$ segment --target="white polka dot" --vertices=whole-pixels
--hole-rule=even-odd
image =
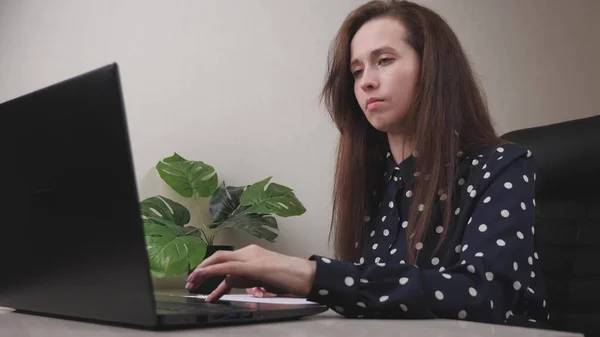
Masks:
[[[522,232],[518,231],[517,232],[517,237],[520,239],[524,239],[524,236]]]
[[[400,264],[405,264],[405,262],[406,261],[402,260],[401,259]]]
[[[462,248],[462,252],[466,251],[468,247],[468,244],[465,244]]]
[[[502,216],[506,218],[509,217],[510,214],[508,210],[502,210],[501,213]]]
[[[384,302],[388,300],[389,298],[389,296],[385,295],[383,297],[382,295],[379,299],[379,301],[383,303]]]
[[[494,277],[494,274],[491,272],[486,272],[485,275],[487,280],[489,281],[493,281]]]
[[[479,252],[475,254],[475,257],[482,257],[485,255],[481,252]]]
[[[387,217],[388,216],[383,216],[381,220],[383,223]]]
[[[442,276],[447,279],[451,279],[452,278],[450,274],[444,273],[442,273]]]
[[[415,247],[417,250],[421,250],[423,247],[423,243],[419,242],[415,245]]]
[[[403,312],[407,312],[408,310],[407,306],[404,304],[400,304],[400,307]]]
[[[395,202],[391,201],[389,203],[389,208],[393,208],[394,207],[394,203]]]
[[[546,307],[546,300],[543,300],[543,307]]]
[[[536,252],[534,252],[534,255],[535,259],[539,259],[538,253]]]
[[[509,310],[510,311],[507,311],[505,315],[506,319],[507,319],[514,314],[511,313],[513,312]]]
[[[411,190],[408,190],[406,193],[406,197],[410,198],[410,196],[411,198],[413,194]]]
[[[455,215],[458,215],[460,212],[460,208],[456,208],[455,213]]]
[[[464,185],[465,181],[465,179],[461,178],[460,178],[458,182],[458,183],[460,186]]]
[[[500,239],[499,238],[496,242],[498,246],[505,246],[505,244],[506,244],[504,240]]]
[[[359,244],[358,242],[355,242],[355,249],[358,248]]]
[[[532,201],[534,208],[536,206],[536,202],[534,198]]]
[[[366,279],[364,278],[361,278],[360,281],[360,283],[366,284],[370,282]]]
[[[533,235],[535,235],[535,228],[532,226],[531,230]]]
[[[535,278],[535,273],[536,272],[532,271],[530,276],[532,277],[530,278]]]
[[[470,224],[472,221],[472,217],[470,217],[467,223],[468,224]]]
[[[408,224],[407,220],[406,222],[405,220],[402,224],[402,228],[407,228]]]
[[[390,255],[392,255],[396,253],[397,249],[395,248],[390,251]]]
[[[342,307],[338,306],[337,306],[333,308],[335,309],[334,310],[340,313],[344,312],[344,309]]]
[[[439,258],[437,257],[435,257],[431,260],[431,264],[435,266],[437,266],[439,263]]]
[[[458,314],[458,318],[461,319],[465,319],[467,316],[467,314],[465,310],[461,310]]]
[[[443,266],[439,268],[439,272],[441,272],[445,271],[445,269]]]
[[[398,177],[394,176],[393,179],[394,181],[398,181]]]
[[[325,263],[331,263],[331,260],[327,258],[324,257],[320,259]]]
[[[370,216],[365,216],[364,219],[365,223],[366,222],[370,221]]]
[[[476,297],[477,295],[477,290],[475,288],[471,287],[470,289],[469,287],[469,293],[472,297]]]
[[[480,232],[485,232],[487,229],[487,225],[485,224],[481,224],[478,228]]]
[[[470,196],[470,197],[475,198],[476,194],[476,192],[475,190],[471,191]]]
[[[512,183],[508,182],[507,181],[504,185],[505,188],[508,189],[512,189],[513,186]]]
[[[447,200],[448,197],[447,194],[443,194],[440,196],[440,200],[443,201]]]
[[[525,175],[523,175],[523,178],[525,182],[529,182],[529,178]]]
[[[491,299],[490,302],[490,306],[492,310],[494,307],[493,301]]]
[[[527,150],[527,157],[530,157],[532,154],[533,153],[529,150]]]
[[[473,265],[469,265],[467,268],[468,271],[473,274],[475,273],[475,267]]]
[[[536,173],[534,173],[533,178],[535,182],[536,180]]]
[[[390,230],[386,229],[383,231],[383,235],[385,236],[389,236],[389,231]]]
[[[409,279],[406,277],[402,277],[401,279],[400,277],[399,283],[402,285],[404,285],[408,283]]]
[[[496,159],[499,160],[503,159],[503,156],[501,156]]]
[[[466,260],[462,260],[464,261],[461,261],[461,265],[462,265],[466,264]]]
[[[479,163],[480,162],[476,159],[475,158],[472,162],[472,165],[478,165]]]
[[[528,261],[529,265],[533,265],[533,259],[530,255],[528,258]]]
[[[515,281],[513,284],[514,289],[516,290],[520,290],[521,286],[520,282],[519,281]]]
[[[489,203],[491,200],[491,196],[490,198],[489,196],[485,198],[483,202],[485,203]]]
[[[329,294],[328,290],[324,289],[319,290],[319,295],[324,296],[328,295]]]
[[[487,164],[483,164],[485,165],[481,168],[483,169],[486,169],[487,168]]]
[[[468,194],[469,193],[473,191],[473,186],[471,185],[469,185],[467,189]]]
[[[380,257],[376,257],[375,259],[375,263],[379,263],[381,258]]]
[[[530,293],[535,294],[534,290],[533,289],[528,287],[527,289]]]
[[[346,277],[345,280],[345,284],[349,287],[353,286],[354,284],[354,279],[351,277]]]
[[[356,302],[357,306],[364,308],[366,308],[366,307],[365,303],[361,302],[357,302],[357,304]]]
[[[455,248],[455,252],[457,253],[461,253],[460,252],[462,248],[462,245],[457,245]]]
[[[374,237],[375,233],[375,230],[373,230],[370,234],[371,237]]]
[[[441,234],[443,231],[444,230],[442,226],[437,226],[436,229],[436,233]]]
[[[382,267],[386,265],[384,262],[380,262],[376,263],[378,266]]]
[[[513,268],[516,272],[518,269],[518,263],[517,262],[513,262]]]
[[[372,248],[373,250],[377,249],[378,245],[376,242],[375,244],[373,244]]]
[[[490,172],[486,172],[483,177],[484,179],[488,179],[490,176],[491,175]]]
[[[504,152],[504,148],[500,147],[498,147],[497,150],[498,152],[503,153]]]
[[[423,211],[424,209],[424,204],[420,204],[418,207],[418,209],[419,211]]]
[[[521,202],[521,208],[524,210],[526,210],[526,204],[523,202]]]
[[[435,291],[435,296],[438,300],[442,300],[444,299],[444,295],[441,291],[437,290],[439,291]]]

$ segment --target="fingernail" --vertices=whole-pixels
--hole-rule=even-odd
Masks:
[[[264,295],[262,291],[257,291],[256,294],[257,297],[262,298]]]
[[[188,282],[187,282],[185,286],[186,289],[191,289],[192,287],[192,283]]]

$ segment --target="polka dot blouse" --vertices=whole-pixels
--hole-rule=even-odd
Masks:
[[[416,265],[406,263],[407,222],[413,193],[410,189],[411,181],[420,175],[414,171],[414,157],[409,157],[398,165],[388,153],[381,189],[375,192],[375,206],[371,215],[364,219],[370,231],[366,246],[355,245],[361,252],[359,260],[352,263],[315,255],[309,257],[318,264],[313,285],[307,299],[324,304],[346,317],[365,318],[446,318],[522,326],[545,327],[549,316],[544,281],[541,274],[538,256],[534,249],[534,200],[535,165],[531,152],[514,145],[505,145],[461,155],[454,204],[453,225],[437,254],[432,256],[439,236],[444,230],[440,223],[432,223],[424,241],[416,244],[419,254]],[[436,205],[433,219],[441,219],[440,205]],[[442,192],[436,203],[444,203],[447,197]]]

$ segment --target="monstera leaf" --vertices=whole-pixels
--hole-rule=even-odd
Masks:
[[[214,193],[211,198],[209,206],[209,211],[212,216],[213,222],[215,224],[220,223],[227,219],[240,204],[240,197],[244,191],[245,187],[240,187],[226,186],[224,182],[223,182]]]
[[[183,275],[195,267],[205,258],[207,246],[201,239],[195,236],[191,236],[183,235],[187,229],[174,225],[170,225],[166,226],[154,223],[146,222],[144,228],[148,254],[152,275],[156,277],[166,277]]]
[[[175,153],[173,156],[165,158],[155,166],[161,178],[176,192],[185,198],[189,198],[195,196],[204,197],[208,197],[212,195],[218,186],[218,175],[213,167],[201,161],[189,161]]]
[[[244,231],[258,238],[267,240],[273,243],[279,234],[276,219],[269,215],[261,214],[249,213],[247,209],[244,207],[239,209],[230,217],[222,223],[215,223],[215,225],[221,228],[233,228]]]
[[[266,214],[275,214],[282,217],[296,216],[305,213],[306,209],[296,197],[292,190],[285,186],[274,183],[269,183],[271,177],[267,178],[248,187],[240,197],[240,201],[241,205],[247,207],[247,213]]]
[[[155,196],[144,200],[140,204],[142,217],[144,221],[162,225],[168,225],[173,224],[182,226],[190,222],[190,214],[186,207],[168,198],[161,196]]]

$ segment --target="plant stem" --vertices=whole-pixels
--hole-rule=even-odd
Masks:
[[[213,236],[209,237],[208,234],[210,230],[203,221],[202,217],[202,213],[198,197],[194,196],[195,203],[198,211],[199,219],[200,223],[204,230],[205,231],[202,231],[206,239],[207,246],[208,245],[212,245],[213,241]]]
[[[187,235],[191,235],[197,233],[195,232],[200,232],[200,233],[202,237],[200,238],[206,242],[210,241],[206,233],[200,228],[195,228],[195,229],[185,234]]]

